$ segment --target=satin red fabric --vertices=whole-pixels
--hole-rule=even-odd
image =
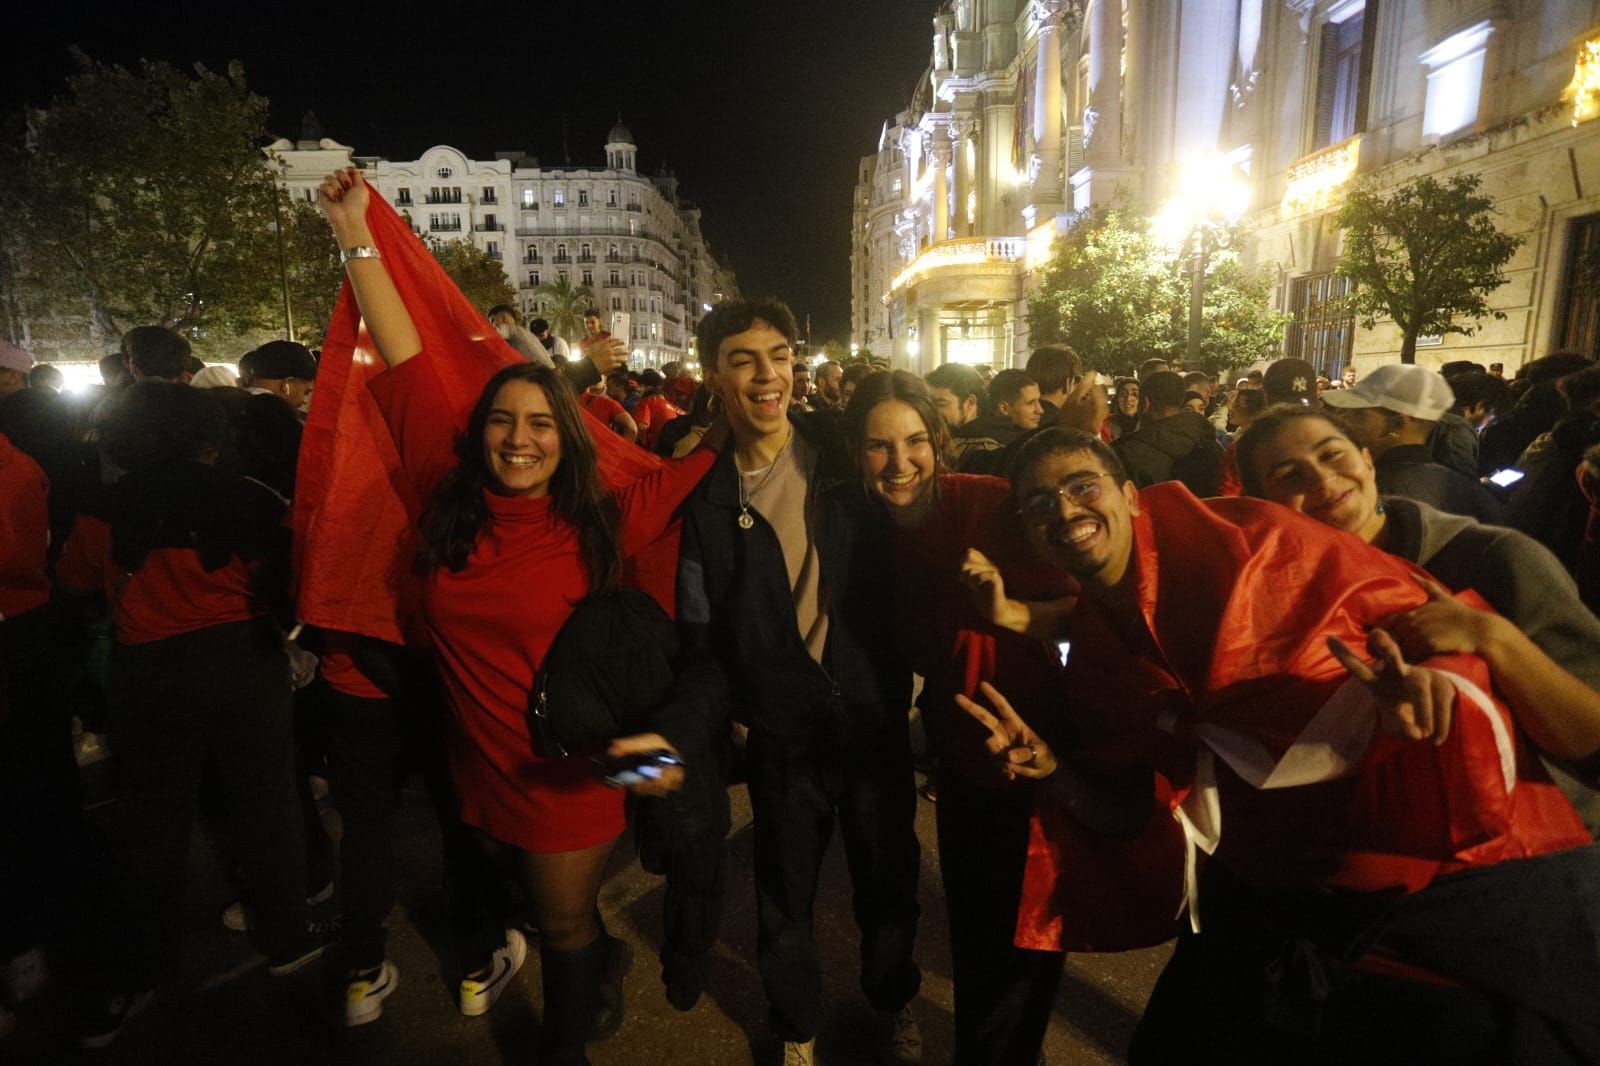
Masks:
[[[1177,902],[1183,898],[1183,835],[1169,815],[1193,787],[1196,758],[1213,726],[1241,738],[1267,768],[1303,754],[1304,735],[1348,675],[1325,647],[1329,635],[1364,650],[1370,627],[1426,601],[1411,564],[1277,505],[1245,498],[1199,500],[1177,484],[1144,489],[1134,527],[1139,606],[1153,642],[1137,645],[1088,597],[1074,616],[1062,716],[1047,735],[1080,768],[1107,772],[1150,771],[1158,804],[1144,835],[1126,842],[1097,839],[1070,820],[1041,789],[1018,923],[1018,946],[1058,950],[1116,950],[1161,942],[1176,932]],[[1417,890],[1439,873],[1587,843],[1583,826],[1524,741],[1516,743],[1516,788],[1505,788],[1492,720],[1457,697],[1454,727],[1446,744],[1404,743],[1376,733],[1346,777],[1289,788],[1256,789],[1218,757],[1222,859],[1239,875],[1263,886]],[[1477,657],[1453,656],[1427,662],[1491,692],[1487,668]],[[1497,698],[1492,711],[1509,727],[1511,715]]]
[[[386,370],[363,327],[350,284],[345,280],[324,344],[315,389],[300,451],[293,516],[298,617],[307,624],[403,643],[422,640],[416,617],[415,521],[423,506],[401,470],[396,449],[367,385]],[[373,189],[366,222],[426,349],[439,357],[442,389],[438,399],[461,428],[486,381],[498,370],[521,359],[462,294],[406,222]],[[597,449],[602,482],[614,490],[660,468],[661,460],[619,438],[586,414]],[[635,581],[672,610],[677,534],[675,529],[629,561]]]

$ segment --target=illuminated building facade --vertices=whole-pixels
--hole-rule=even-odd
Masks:
[[[547,310],[537,287],[564,279],[573,287],[586,286],[608,326],[615,311],[629,314],[634,362],[642,367],[693,358],[694,327],[711,306],[736,291],[732,273],[714,260],[700,227],[701,209],[678,196],[677,179],[667,171],[650,178],[637,173],[637,150],[630,131],[619,123],[608,135],[604,165],[550,167],[520,153],[501,152],[492,160],[475,160],[451,146],[435,146],[411,162],[356,156],[351,148],[319,136],[277,141],[268,148],[293,196],[314,201],[318,184],[332,169],[358,164],[381,194],[411,220],[415,232],[442,240],[468,240],[500,260],[527,318]]]
[[[877,149],[859,167],[852,232],[853,340],[920,372],[952,359],[1016,366],[1028,353],[1025,317],[1030,273],[1073,210],[1113,198],[1119,187],[1153,214],[1168,196],[1180,162],[1205,152],[1220,153],[1250,185],[1243,257],[1277,269],[1277,305],[1295,315],[1284,348],[1331,372],[1393,360],[1400,335],[1388,322],[1364,331],[1337,308],[1340,234],[1333,220],[1347,184],[1362,177],[1385,189],[1422,175],[1478,174],[1498,210],[1500,228],[1526,237],[1491,304],[1507,318],[1483,321],[1473,337],[1426,338],[1417,358],[1427,366],[1464,358],[1515,366],[1560,347],[1600,353],[1600,286],[1584,285],[1584,263],[1600,257],[1600,57],[1600,25],[1593,5],[1529,0],[953,0],[934,17],[932,57],[907,108],[883,128]]]

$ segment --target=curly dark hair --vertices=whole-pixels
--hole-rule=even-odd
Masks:
[[[536,364],[518,363],[503,368],[488,381],[473,408],[465,431],[456,444],[458,464],[441,482],[421,518],[420,563],[425,570],[441,567],[460,573],[481,533],[493,520],[483,495],[499,487],[485,460],[483,440],[491,408],[502,386],[516,380],[536,385],[543,390],[555,419],[561,447],[560,459],[549,485],[555,514],[573,526],[578,536],[580,557],[588,577],[591,593],[608,592],[616,586],[621,568],[617,507],[600,483],[595,447],[571,389],[559,371]]]

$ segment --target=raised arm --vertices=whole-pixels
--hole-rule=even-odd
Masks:
[[[392,369],[421,352],[421,338],[381,257],[372,255],[345,259],[345,268],[367,329],[380,356]],[[324,180],[319,191],[319,203],[331,226],[342,255],[350,253],[352,249],[377,249],[365,216],[371,195],[360,170],[353,167],[333,172]]]

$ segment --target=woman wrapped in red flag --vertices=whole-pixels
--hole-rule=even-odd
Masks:
[[[420,504],[421,622],[437,655],[451,713],[448,750],[465,823],[475,828],[485,851],[514,856],[540,930],[544,994],[541,1062],[585,1063],[584,1043],[595,1036],[603,996],[618,1004],[627,948],[604,933],[596,921],[596,902],[603,869],[624,823],[622,794],[602,786],[585,758],[545,759],[534,756],[525,717],[540,662],[578,600],[618,583],[623,560],[656,539],[715,456],[709,449],[669,465],[644,457],[657,469],[608,493],[601,479],[610,435],[591,428],[566,382],[552,369],[517,362],[492,373],[463,412],[460,364],[482,358],[454,329],[431,327],[449,303],[426,292],[402,293],[374,241],[367,216],[388,210],[371,196],[357,169],[330,174],[319,196],[346,260],[349,279],[372,345],[388,369],[370,383],[410,489]],[[520,965],[525,949],[520,934],[508,929],[506,945],[489,959],[466,960],[461,1009],[470,1015],[486,1011]],[[648,734],[615,740],[608,753],[614,757],[673,749],[666,737]],[[682,772],[669,770],[658,788],[675,787]]]
[[[1284,508],[1249,499],[1198,500],[1176,485],[1135,491],[1112,453],[1094,437],[1053,430],[1040,434],[1019,458],[1014,492],[1035,549],[1079,578],[1085,593],[1071,619],[1066,713],[1033,730],[992,687],[983,692],[992,712],[965,698],[957,701],[992,729],[986,747],[1009,774],[1058,782],[1041,792],[1018,926],[1019,942],[1071,943],[1093,934],[1097,915],[1073,881],[1110,882],[1073,812],[1073,795],[1145,802],[1123,822],[1155,838],[1168,811],[1182,833],[1154,872],[1181,887],[1192,921],[1152,997],[1129,1055],[1135,1063],[1595,1061],[1600,1045],[1591,992],[1600,980],[1595,931],[1600,928],[1600,854],[1499,701],[1482,658],[1457,653],[1410,666],[1378,624],[1429,599],[1409,565]],[[1379,656],[1364,664],[1345,645],[1360,642]],[[1176,791],[1169,805],[1150,784],[1155,775]],[[1171,915],[1149,912],[1152,934]]]

